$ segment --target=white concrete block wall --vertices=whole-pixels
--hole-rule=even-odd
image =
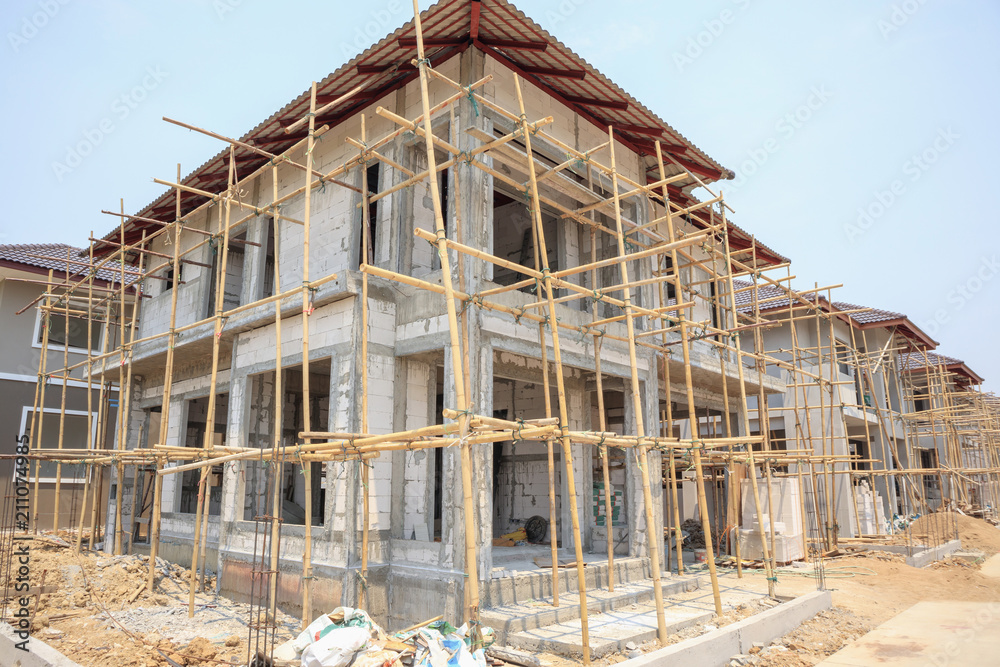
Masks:
[[[404,521],[403,536],[408,539],[418,524],[426,525],[428,520],[426,515],[428,486],[430,484],[428,458],[434,455],[431,450],[419,450],[405,453],[403,494],[404,508]],[[434,379],[436,369],[429,364],[421,363],[414,360],[407,360],[406,414],[405,429],[410,430],[430,425],[428,417],[431,409],[429,388]]]

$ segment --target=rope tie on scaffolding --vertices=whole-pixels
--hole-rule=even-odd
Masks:
[[[590,155],[585,153],[581,156],[577,156],[573,164],[574,168],[581,168],[591,161]],[[565,155],[567,160],[573,160],[574,154],[567,152]]]
[[[431,60],[426,57],[422,58],[418,58],[413,60],[414,66],[418,68],[422,65],[428,69],[432,68]]]
[[[217,338],[221,338],[224,328],[229,318],[229,315],[221,315],[220,318],[220,324],[219,329],[215,334]],[[131,356],[131,347],[129,350]]]
[[[478,104],[476,97],[470,85],[469,87],[464,88],[466,95],[466,99],[468,99],[472,106],[473,111],[477,119],[480,115]]]
[[[523,438],[521,436],[522,429],[525,423],[522,418],[517,418],[516,421],[518,425],[516,431],[516,435],[513,439],[512,444],[516,446],[518,443],[523,442]]]

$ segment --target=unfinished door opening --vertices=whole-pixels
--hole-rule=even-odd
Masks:
[[[545,442],[509,440],[495,443],[493,447],[494,476],[493,481],[493,537],[497,539],[524,529],[524,539],[512,538],[495,542],[496,547],[518,546],[526,542],[540,544],[551,544],[549,526],[550,514],[548,450]],[[542,383],[493,376],[494,415],[503,419],[540,419],[545,417],[545,397]],[[562,514],[562,458],[557,442],[554,446],[554,482],[556,518]],[[553,406],[558,405],[554,388],[550,388],[550,401]]]
[[[306,488],[302,465],[298,462],[286,462],[275,468],[270,464],[271,451],[277,437],[280,446],[294,446],[299,432],[307,430],[326,430],[329,418],[329,397],[331,359],[311,360],[309,365],[310,427],[306,428],[304,417],[302,365],[283,368],[282,375],[280,404],[277,396],[276,371],[270,371],[249,377],[249,412],[248,445],[262,449],[260,458],[246,462],[243,520],[252,521],[270,513],[275,483],[280,484],[281,514],[284,523],[290,525],[305,525]],[[326,487],[325,465],[315,462],[304,464],[312,466],[312,525],[322,525],[324,519]],[[281,432],[276,434],[276,413],[281,410]]]

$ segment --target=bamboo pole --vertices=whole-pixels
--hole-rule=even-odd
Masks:
[[[742,349],[741,344],[741,332],[735,331],[734,344],[736,356],[736,363],[739,379],[738,384],[742,409],[741,414],[743,421],[743,433],[750,435],[750,427]],[[776,595],[776,584],[770,550],[764,533],[762,520],[759,520],[758,526],[769,596],[773,599]],[[749,468],[752,492],[756,514],[761,519],[762,515],[753,443],[747,441],[747,460]],[[729,291],[733,293],[732,262],[728,232],[723,238],[723,247],[725,258],[725,265],[731,269],[726,277]],[[735,299],[731,303],[731,312],[735,324],[736,318]],[[728,229],[724,208],[720,212],[723,222],[723,228]],[[686,377],[690,374],[689,359],[685,356]],[[672,220],[667,219],[673,236]],[[682,329],[683,336],[687,329]],[[689,398],[689,405],[694,402]],[[688,385],[690,394],[690,382]]]
[[[624,305],[629,346],[631,391],[634,417],[636,424],[636,436],[645,437],[645,427],[636,353],[634,321],[631,316],[632,306],[631,291],[628,286],[629,280],[626,246],[623,232],[613,129],[609,125],[608,130],[612,185],[612,198],[614,207],[615,231],[621,278],[624,285],[622,301]],[[649,552],[658,629],[658,638],[661,645],[665,645],[668,637],[663,605],[660,553],[662,542],[662,532],[654,529],[656,525],[650,485],[649,460],[649,448],[641,445],[638,452],[639,460],[638,470],[641,478],[646,527],[647,545]],[[714,592],[718,594],[713,562],[712,575]],[[721,614],[721,602],[717,601],[717,611]],[[705,535],[710,552],[710,535]],[[657,479],[662,478],[662,473],[658,470]]]
[[[302,279],[302,380],[303,422],[307,430],[312,430],[310,383],[309,337],[309,317],[312,312],[311,293],[308,284],[310,272],[310,237],[312,178],[316,101],[316,83],[312,82],[310,94],[310,109],[308,117],[308,135],[306,157],[306,180],[304,204]],[[312,619],[312,464],[307,462],[303,466],[304,496],[305,500],[304,515],[304,542],[302,588],[302,628],[308,626]]]
[[[712,555],[712,535],[705,491],[701,452],[698,442],[702,439],[700,433],[696,432],[697,420],[694,402],[687,317],[683,310],[678,312],[685,377],[686,395],[689,419],[691,425],[692,457],[695,468],[697,493],[706,551],[715,607],[715,612],[717,616],[722,614],[722,606],[715,561]],[[666,218],[668,229],[668,243],[673,245],[675,237],[673,217],[668,211]],[[624,255],[624,244],[619,223],[618,228],[620,254]],[[669,193],[664,185],[661,194],[665,203],[669,202]],[[677,250],[671,250],[673,266],[678,264]],[[633,392],[638,400],[637,380],[633,379]],[[661,641],[665,641],[665,624],[661,628]],[[613,187],[617,194],[617,181],[614,181]],[[675,296],[680,300],[681,294],[678,289]],[[656,150],[660,151],[659,142],[655,142]],[[648,480],[644,480],[644,485],[648,487]],[[616,214],[616,223],[621,217]],[[662,170],[662,157],[659,161]],[[644,496],[648,491],[644,487]],[[661,181],[664,174],[661,170]],[[658,617],[660,605],[658,602]]]
[[[64,377],[62,384],[57,449],[62,450],[64,446],[66,403],[68,384],[68,378]],[[53,534],[57,534],[60,511],[60,497],[62,477],[62,464],[58,462],[56,468],[55,497],[53,511]],[[68,358],[70,325],[69,324],[69,297],[63,298],[64,310],[63,355],[63,368],[69,365]],[[70,256],[71,252],[68,248],[66,254],[65,275],[70,276]]]
[[[87,392],[87,449],[94,448],[93,425],[93,394],[91,365],[90,361],[93,353],[93,311],[92,306],[94,273],[91,273],[87,282],[88,288],[87,339],[87,355],[88,363],[86,368]],[[82,545],[82,538],[90,489],[91,478],[95,470],[94,466],[84,465],[85,481],[83,499],[81,503],[77,534],[75,545],[75,552],[80,553]],[[91,244],[88,248],[89,263],[93,265],[93,248]]]
[[[598,445],[597,450],[601,458],[602,478],[604,489],[604,499],[606,534],[606,545],[608,557],[608,592],[614,592],[614,570],[613,487],[611,483],[609,466],[610,451],[606,445]],[[603,337],[594,337],[594,347],[596,391],[598,404],[599,430],[604,433],[607,429],[603,382],[603,375],[601,367],[601,350]],[[596,231],[592,226],[589,231],[591,251],[590,259],[592,264],[597,261],[597,251],[596,247],[597,237]],[[599,291],[600,280],[598,270],[591,270],[591,285],[595,292]],[[592,301],[592,323],[598,320],[598,301]],[[592,170],[588,164],[587,169],[588,189],[593,189]],[[596,150],[588,152],[588,156]]]
[[[558,326],[550,326],[556,375],[563,460],[566,473],[564,481],[569,497],[580,602],[580,616],[584,664],[590,664],[589,630],[586,585],[572,456],[572,447],[568,431],[568,416]],[[549,271],[547,248],[543,225],[533,159],[529,159],[528,166],[531,200],[531,216],[542,269],[543,283],[548,303],[548,321],[555,324],[557,318],[555,309],[552,277]],[[532,157],[531,138],[525,112],[519,77],[515,75],[514,80],[519,105],[522,133],[526,153]]]
[[[223,319],[225,287],[229,242],[229,219],[231,210],[230,203],[235,171],[234,149],[230,148],[229,183],[230,189],[219,212],[219,222],[223,240],[221,252],[217,260],[218,268],[215,296],[215,311],[214,336],[212,342],[212,369],[210,379],[205,431],[202,449],[210,451],[214,446],[215,414],[217,399],[218,370]],[[195,523],[188,601],[188,618],[193,617],[195,595],[198,584],[199,547],[202,539],[207,540],[208,516],[211,504],[207,502],[209,466],[201,468]]]
[[[40,368],[38,381],[40,388],[39,392],[37,430],[37,438],[31,437],[35,449],[40,448],[43,438],[44,429],[45,401],[46,387],[48,383],[47,368],[48,346],[49,341],[51,313],[45,309],[41,314],[43,329],[43,337],[40,355]],[[41,461],[37,461],[35,465],[35,473],[33,493],[32,497],[37,499],[39,495],[39,482],[41,475]],[[38,534],[38,502],[35,503],[32,521],[32,529],[34,533]],[[51,268],[48,272],[48,280],[51,284],[53,277],[53,272]],[[50,300],[48,296],[44,300],[44,306],[49,306]]]
[[[169,431],[174,359],[176,340],[177,309],[180,273],[181,225],[175,222],[173,230],[174,234],[173,249],[173,273],[174,281],[171,291],[171,307],[169,319],[166,357],[164,369],[164,379],[158,444],[166,444]],[[155,585],[155,570],[158,551],[162,510],[162,490],[163,476],[155,473],[154,488],[154,497],[149,529],[150,537],[150,556],[147,577],[147,589],[152,592]],[[176,189],[175,216],[177,221],[181,218],[182,195],[181,189]],[[177,163],[177,181],[181,179],[181,165]]]
[[[436,169],[436,159],[432,137],[430,97],[428,88],[429,64],[425,56],[420,13],[417,0],[413,0],[414,26],[417,43],[417,65],[419,73],[425,142],[432,204],[434,212],[437,249],[440,258],[450,336],[450,345],[455,383],[457,409],[462,413],[458,420],[460,437],[464,440],[468,437],[469,407],[466,391],[452,279]],[[466,616],[468,621],[479,621],[479,586],[475,529],[472,500],[472,466],[470,445],[462,444],[461,451],[465,552],[465,569],[467,577],[468,597]]]

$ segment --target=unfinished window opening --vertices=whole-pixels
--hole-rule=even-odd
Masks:
[[[249,402],[248,446],[262,449],[260,458],[246,462],[243,519],[249,521],[271,514],[275,483],[280,484],[281,514],[283,522],[290,525],[305,525],[306,490],[302,464],[286,462],[276,468],[270,464],[270,454],[276,438],[275,414],[278,408],[276,392],[276,371],[271,371],[249,377]],[[309,365],[310,427],[306,429],[304,421],[304,397],[301,365],[282,369],[281,413],[282,419],[281,433],[277,435],[282,446],[294,447],[298,439],[298,433],[305,430],[325,430],[329,417],[329,395],[331,359],[311,360]],[[311,493],[312,525],[322,525],[324,518],[326,490],[325,465],[316,462],[306,464],[311,466],[312,486]]]
[[[940,500],[940,486],[939,479],[936,473],[923,475],[923,483],[925,494],[928,500]],[[937,458],[937,452],[932,449],[920,449],[920,467],[926,469],[934,469],[938,467]]]
[[[163,272],[164,281],[162,281],[163,287],[160,294],[166,293],[173,289],[175,281],[174,269],[172,265]],[[177,281],[183,281],[183,263],[178,263],[178,272]]]
[[[209,397],[205,396],[187,401],[187,420],[184,437],[184,446],[194,448],[204,448],[208,422]],[[199,485],[202,469],[184,471],[182,475],[179,512],[195,514],[197,509]],[[214,424],[211,444],[216,447],[223,445],[226,437],[229,393],[218,393],[216,397],[214,413]],[[220,516],[221,510],[223,465],[211,466],[207,480],[208,490],[207,505],[210,516]]]
[[[847,343],[835,337],[835,353],[836,361],[840,374],[849,377],[853,377],[851,361],[852,361],[851,351]]]
[[[535,236],[533,232],[531,215],[522,198],[510,195],[496,188],[493,193],[493,216],[494,254],[498,257],[533,270],[535,266]],[[543,210],[542,216],[549,267],[553,271],[559,271],[557,245],[557,219]],[[510,285],[528,278],[526,274],[504,267],[494,266],[494,282],[503,285]],[[536,289],[534,283],[519,289],[526,293],[534,293]]]
[[[362,229],[359,238],[359,246],[358,250],[359,264],[375,264],[375,246],[377,238],[379,206],[382,200],[368,202],[368,211],[369,228],[365,229],[363,225],[364,221],[362,217]],[[370,195],[375,195],[381,192],[381,166],[380,162],[375,162],[367,167],[366,174],[368,191]],[[366,239],[367,237],[367,260],[365,256]]]
[[[867,443],[862,440],[849,440],[849,448],[850,454],[863,460],[851,460],[851,470],[861,471],[870,469],[870,464],[862,459],[869,459],[869,449]],[[855,479],[855,485],[861,481]]]
[[[275,224],[273,218],[268,218],[266,226],[266,231],[264,260],[261,298],[268,298],[275,294],[276,271],[275,250],[275,238],[274,240]]]
[[[150,539],[149,528],[150,521],[153,511],[153,495],[157,469],[153,466],[145,465],[138,468],[137,481],[139,488],[136,497],[137,501],[134,510],[132,543],[148,543]],[[162,411],[161,406],[155,406],[144,410],[145,422],[143,441],[139,443],[140,447],[152,448],[159,440]]]
[[[246,231],[236,236],[232,237],[229,243],[226,264],[226,274],[223,289],[223,301],[222,308],[223,312],[242,305],[242,296],[244,261],[244,244],[241,242],[246,240]],[[222,245],[221,240],[213,249],[211,275],[212,277],[208,297],[208,305],[206,317],[214,316],[216,309],[216,298],[220,267],[219,262]]]

